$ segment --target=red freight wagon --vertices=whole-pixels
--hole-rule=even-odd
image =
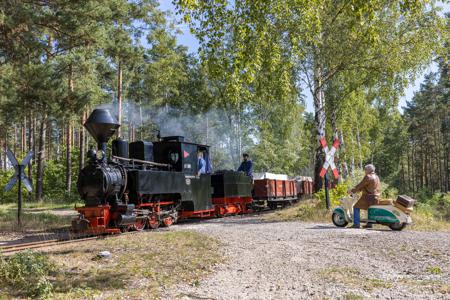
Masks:
[[[303,187],[303,195],[310,196],[313,194],[313,182],[312,180],[302,181]]]
[[[297,189],[298,198],[300,199],[309,198],[313,193],[313,181],[311,177],[299,176],[295,178]]]
[[[255,204],[260,205],[267,205],[273,209],[280,205],[284,205],[291,204],[297,200],[297,188],[295,180],[281,179],[275,179],[266,178],[262,179],[254,179],[254,187],[253,196]]]

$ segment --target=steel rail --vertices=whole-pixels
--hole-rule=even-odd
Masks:
[[[131,234],[139,233],[143,231],[134,231],[132,232],[127,232],[119,234],[103,235],[98,235],[84,238],[62,239],[53,239],[44,241],[40,241],[25,243],[17,243],[17,244],[1,246],[0,249],[0,254],[6,256],[14,254],[21,251],[27,250],[44,248],[68,244],[75,243],[83,242],[91,240],[100,240],[108,238],[118,237]]]

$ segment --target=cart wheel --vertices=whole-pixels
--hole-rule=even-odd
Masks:
[[[340,214],[335,212],[332,215],[332,221],[335,226],[340,227],[344,227],[348,225],[348,224],[347,220]]]
[[[402,223],[396,222],[397,223],[393,223],[389,224],[389,228],[394,231],[400,231],[404,229],[406,225],[406,223]]]

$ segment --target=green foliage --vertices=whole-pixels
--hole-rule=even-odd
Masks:
[[[430,197],[418,198],[419,201],[418,206],[424,211],[436,218],[445,220],[450,222],[450,193],[435,193]]]
[[[437,275],[441,274],[442,272],[441,268],[438,266],[429,266],[431,267],[427,267],[427,270],[430,274]]]
[[[396,198],[399,194],[398,189],[387,184],[383,182],[382,183],[382,198],[391,199],[396,199]]]
[[[55,271],[55,267],[45,255],[29,251],[25,251],[12,255],[11,257],[7,258],[0,257],[0,285],[9,289],[15,294],[38,298],[45,298],[51,295],[53,290],[53,286],[48,277]]]
[[[340,199],[344,197],[348,196],[348,190],[353,186],[351,186],[349,181],[346,181],[335,186],[337,187],[330,189],[329,190],[330,203],[331,207],[335,207],[339,205],[340,203]],[[325,189],[320,189],[315,195],[320,201],[320,203],[324,208],[326,203],[325,200]]]
[[[13,189],[8,192],[4,192],[4,188],[7,184],[11,178],[14,173],[12,170],[8,170],[10,171],[6,171],[0,172],[0,203],[6,203],[14,201],[17,201],[17,186],[14,186]]]
[[[79,199],[79,198],[76,188],[76,184],[78,172],[78,150],[74,150],[72,153],[72,189],[70,194],[66,192],[65,185],[65,178],[66,166],[64,162],[59,160],[48,160],[44,167],[44,179],[43,184],[45,193],[43,201],[55,203],[71,203]],[[13,187],[14,188],[6,193],[3,188],[10,179],[13,174],[12,170],[7,171],[0,171],[0,196],[0,203],[13,203],[17,202],[17,185]],[[34,194],[29,194],[23,186],[23,201],[26,202],[33,199]],[[35,181],[33,186],[35,189]]]
[[[53,160],[47,162],[45,167],[44,188],[45,192],[44,197],[44,201],[50,201],[58,203],[69,202],[76,201],[79,197],[76,188],[76,184],[78,169],[75,167],[72,168],[72,190],[70,194],[67,193],[65,187],[65,172],[66,168],[64,163]]]
[[[116,109],[119,89],[123,92],[122,138],[154,139],[156,126],[152,112],[175,110],[174,117],[188,120],[178,123],[192,134],[192,141],[211,144],[215,168],[237,168],[241,152],[249,152],[254,161],[255,171],[268,171],[293,175],[312,175],[317,132],[334,132],[341,138],[342,146],[337,155],[337,165],[348,165],[351,173],[369,161],[375,164],[383,180],[393,187],[384,189],[384,196],[390,197],[398,191],[415,193],[418,198],[429,198],[436,192],[449,190],[447,173],[450,133],[448,124],[448,67],[444,59],[439,59],[440,73],[427,76],[423,86],[401,116],[395,108],[405,87],[436,53],[442,55],[449,28],[433,1],[353,1],[351,6],[345,1],[318,0],[310,1],[277,0],[209,1],[178,0],[174,2],[200,42],[199,54],[188,54],[187,48],[177,45],[177,29],[170,16],[160,11],[156,0],[91,0],[81,5],[75,1],[21,1],[0,3],[0,137],[7,146],[20,143],[22,125],[26,136],[33,134],[33,143],[39,148],[39,137],[46,134],[42,147],[44,158],[34,157],[45,167],[33,171],[43,184],[44,200],[69,201],[77,197],[75,181],[78,170],[78,148],[72,152],[71,178],[66,174],[65,147],[68,124],[72,124],[79,137],[81,114],[101,103],[111,102]],[[304,113],[303,87],[313,94],[315,108],[324,118]],[[8,193],[0,192],[1,202],[16,202],[16,189]],[[0,184],[5,185],[11,172],[1,172]],[[332,203],[343,194],[339,187],[332,194]],[[439,209],[446,211],[446,201],[440,201]],[[69,178],[73,190],[64,192]],[[123,78],[119,88],[119,73]]]

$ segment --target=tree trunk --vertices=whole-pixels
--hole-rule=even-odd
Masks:
[[[70,196],[71,189],[72,177],[72,161],[71,157],[72,147],[71,148],[72,142],[72,128],[70,120],[66,126],[66,175],[65,173],[66,177],[65,183],[66,191]]]
[[[412,147],[411,157],[412,175],[413,180],[412,184],[413,192],[416,193],[418,189],[417,172],[417,164],[416,157],[415,144],[413,144]],[[414,162],[416,161],[416,165],[414,165]]]
[[[18,125],[14,124],[14,129],[13,144],[13,148],[14,156],[15,154],[17,158],[17,126]]]
[[[0,170],[2,170],[3,172],[4,168],[3,159],[3,155],[4,154],[0,153]],[[3,145],[4,141],[0,138],[0,148],[4,149],[3,148]],[[1,152],[3,152],[2,150]]]
[[[74,142],[77,140],[77,131],[75,127],[73,126],[71,126],[72,130],[71,148],[73,149],[75,146],[75,144],[79,144],[79,141],[78,143]]]
[[[3,160],[4,168],[6,171],[7,167],[7,158],[6,154],[8,146],[8,132],[9,131],[5,130],[4,143],[4,149],[3,154],[4,156]]]
[[[407,179],[408,191],[411,191],[413,189],[411,183],[411,179],[412,177],[410,159],[409,150],[408,148],[406,153],[407,163]]]
[[[450,158],[450,147],[447,147],[447,149],[445,152],[445,168],[443,169],[447,170],[445,172],[445,192],[446,192],[450,191],[450,168],[449,164]]]
[[[37,157],[37,161],[36,184],[36,200],[38,201],[42,201],[43,191],[44,164],[45,155],[45,151],[46,131],[47,123],[46,116],[43,116],[40,126],[39,131],[39,141]]]
[[[401,153],[400,158],[400,165],[401,171],[400,169],[401,176],[400,191],[404,192],[405,190],[405,170],[406,172],[404,165],[404,155],[405,154]]]
[[[26,121],[26,117],[24,117],[23,122],[21,128],[21,152],[23,153],[25,152],[27,148],[26,141],[26,126],[27,122]]]
[[[317,62],[315,62],[314,79],[314,86],[313,95],[315,114],[315,120],[317,132],[317,140],[319,144],[322,137],[325,138],[325,127],[326,123],[325,106],[325,102],[323,89],[322,82],[322,69],[321,65]],[[322,179],[320,176],[320,172],[324,163],[325,157],[324,151],[321,146],[316,148],[314,175],[314,186],[315,192],[321,189],[323,184]]]
[[[79,148],[80,146],[79,159],[79,170],[80,170],[84,167],[85,159],[85,131],[84,126],[83,126],[86,121],[86,111],[83,111],[81,118],[80,136],[80,141]]]
[[[420,148],[420,188],[423,188],[424,184],[424,177],[425,171],[424,173],[425,166],[424,159],[423,148],[422,144]]]
[[[121,126],[122,124],[122,63],[119,59],[117,74],[118,74],[118,80],[117,85],[118,83],[117,89],[118,109],[118,122]],[[117,136],[120,137],[121,137],[121,127],[119,127],[117,131]]]
[[[44,157],[44,159],[53,160],[51,159],[55,156],[53,151],[52,134],[52,125],[50,121],[48,120],[47,119],[46,130],[46,143],[43,143],[47,145],[46,157]]]
[[[33,184],[33,161],[35,157],[35,154],[33,150],[34,148],[34,144],[33,146],[34,140],[34,126],[32,114],[30,112],[29,117],[29,126],[28,145],[29,151],[33,151],[33,159],[31,160],[30,161],[28,165],[28,177],[30,181],[31,184]],[[30,192],[30,201],[31,199],[32,195]]]
[[[72,178],[72,157],[71,157],[73,141],[72,142],[73,136],[73,130],[70,119],[67,123],[66,128],[66,180],[65,184],[66,190],[70,197]],[[70,65],[69,70],[68,82],[69,90],[69,96],[68,101],[72,103],[72,95],[74,90],[73,73],[72,65]]]
[[[237,146],[237,156],[240,158],[242,155],[242,150],[241,131],[241,122],[240,109],[240,105],[238,105],[237,120],[236,124]]]
[[[360,134],[358,124],[356,127],[356,134],[358,150],[359,160],[359,167],[362,171],[363,168],[362,155],[362,149],[361,145]]]
[[[33,141],[33,147],[32,149],[34,154],[34,158],[36,158],[37,148],[36,137],[37,129],[38,131],[37,124],[37,120],[35,116],[33,116],[33,137],[32,135]]]
[[[436,147],[435,151],[434,152],[435,164],[436,162],[438,176],[437,181],[437,187],[441,192],[444,190],[443,185],[443,181],[444,175],[442,171],[441,152],[442,144],[440,136],[440,130],[438,130],[434,129],[434,139]]]

